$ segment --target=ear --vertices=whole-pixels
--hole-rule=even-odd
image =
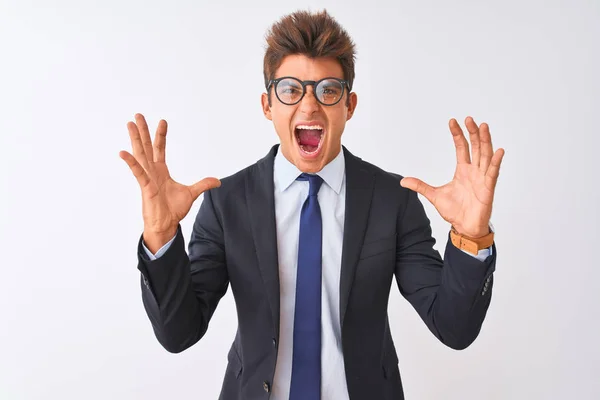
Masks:
[[[270,104],[269,106],[268,95],[264,92],[261,96],[261,101],[263,112],[265,116],[267,119],[272,120],[271,109]]]
[[[348,103],[347,108],[348,106],[347,115],[347,120],[350,120],[352,117],[357,105],[357,97],[356,93],[352,92],[350,93],[349,94]]]

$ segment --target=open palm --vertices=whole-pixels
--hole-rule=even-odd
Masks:
[[[416,178],[405,178],[401,180],[401,185],[417,192],[425,197],[432,203],[443,219],[452,224],[457,231],[466,236],[474,238],[485,236],[489,231],[489,226],[495,189],[504,152],[504,149],[498,149],[494,154],[488,125],[483,122],[479,127],[471,117],[466,117],[465,124],[470,134],[471,155],[469,151],[469,146],[461,128],[455,119],[451,119],[449,125],[456,148],[457,164],[452,181],[440,187],[433,187]]]
[[[206,178],[190,186],[182,185],[171,178],[165,159],[167,124],[165,120],[160,121],[156,130],[154,144],[152,143],[145,118],[140,114],[135,114],[136,123],[130,122],[127,125],[133,149],[133,155],[125,151],[121,151],[119,155],[129,166],[139,183],[142,193],[142,211],[144,222],[144,230],[159,234],[168,232],[173,233],[179,223],[188,213],[193,203],[201,193],[209,189],[219,186],[221,182],[215,178]]]

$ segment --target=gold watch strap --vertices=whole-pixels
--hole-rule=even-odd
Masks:
[[[478,255],[478,251],[489,247],[493,245],[494,239],[494,232],[490,232],[490,233],[482,237],[478,238],[471,238],[463,235],[457,232],[453,226],[450,233],[451,240],[454,246],[458,248],[474,255]]]

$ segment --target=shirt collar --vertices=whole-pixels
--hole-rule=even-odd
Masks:
[[[340,192],[345,173],[345,160],[342,148],[338,155],[321,170],[317,173],[330,188],[339,194]],[[277,182],[277,186],[283,192],[291,185],[302,172],[293,164],[285,158],[281,151],[277,151],[274,162],[274,178]]]

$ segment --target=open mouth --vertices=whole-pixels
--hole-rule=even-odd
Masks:
[[[301,151],[306,156],[316,156],[319,152],[322,146],[324,134],[325,132],[323,126],[319,125],[298,125],[295,129],[295,137]]]

